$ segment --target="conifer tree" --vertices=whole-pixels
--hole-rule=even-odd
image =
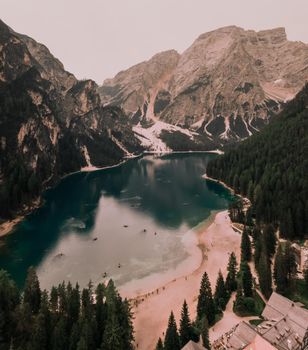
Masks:
[[[80,328],[78,323],[74,323],[71,332],[69,342],[69,350],[77,350],[77,346],[79,341],[80,335]]]
[[[24,293],[24,302],[28,303],[32,312],[35,314],[38,313],[40,307],[41,297],[41,292],[38,278],[34,268],[30,267],[28,270],[28,272],[25,284]]]
[[[164,348],[163,343],[161,338],[159,338],[155,349],[158,350],[164,350]]]
[[[241,247],[241,261],[245,261],[250,262],[252,253],[251,252],[251,245],[250,240],[247,229],[245,227],[242,234]]]
[[[177,327],[173,312],[171,310],[171,312],[168,323],[168,327],[166,331],[166,333],[164,345],[164,349],[167,350],[179,350],[181,349],[179,335],[177,329]]]
[[[308,291],[308,267],[305,267],[303,272],[305,284],[306,284],[307,289]]]
[[[77,350],[89,350],[92,349],[87,346],[87,343],[84,337],[82,336],[81,336],[79,341],[78,342],[77,346]]]
[[[95,291],[96,295],[95,313],[97,328],[97,340],[98,346],[101,344],[104,331],[105,327],[105,323],[107,316],[107,310],[106,306],[104,302],[105,292],[105,286],[101,283],[97,285],[96,292]]]
[[[9,274],[5,270],[0,270],[0,335],[0,349],[2,348],[4,349],[9,348],[14,331],[15,321],[13,312],[19,304],[19,293],[18,289],[16,285],[10,278]]]
[[[133,348],[132,343],[134,340],[132,319],[132,315],[130,303],[129,303],[126,298],[123,302],[121,298],[118,294],[117,301],[117,312],[120,326],[121,330],[121,336],[123,343],[123,347],[127,350],[132,350]]]
[[[237,286],[237,282],[236,278],[237,274],[237,263],[235,255],[233,251],[230,255],[228,264],[227,269],[228,272],[226,280],[226,288],[229,293],[231,293],[234,291],[236,291]]]
[[[62,316],[66,315],[67,311],[68,299],[67,301],[66,286],[64,280],[62,283],[58,285],[58,290],[57,288],[58,294],[58,307],[60,316]]]
[[[50,298],[46,291],[41,292],[39,288],[39,282],[33,269],[29,274],[24,298],[20,298],[17,287],[10,279],[6,272],[0,270],[0,349],[7,350],[11,349],[22,350],[89,350],[102,348],[106,350],[132,350],[134,341],[131,309],[127,300],[122,299],[111,281],[106,288],[100,284],[97,289],[95,303],[92,296],[92,284],[85,288],[81,299],[78,284],[74,289],[70,283],[61,283],[57,288],[53,288]],[[39,311],[35,311],[36,299],[39,294]],[[80,303],[82,299],[82,312],[80,312]]]
[[[214,324],[215,318],[215,307],[212,295],[212,292],[210,282],[208,276],[206,272],[204,272],[201,282],[201,284],[198,298],[197,309],[197,318],[200,322],[205,316],[210,326],[211,325]]]
[[[68,318],[70,322],[70,326],[71,326],[78,321],[80,313],[80,295],[79,286],[77,283],[74,288],[72,288],[67,299],[67,312]]]
[[[243,300],[243,296],[242,287],[239,285],[238,285],[236,293],[236,299],[235,297],[234,307],[238,310],[242,310],[240,309],[244,307],[243,302],[244,298]]]
[[[32,334],[31,346],[31,350],[40,350],[44,349],[48,350],[49,348],[49,339],[48,341],[49,335],[49,330],[47,325],[46,322],[47,321],[45,316],[43,313],[39,313],[36,319],[35,325],[34,326],[34,330]]]
[[[103,335],[102,345],[102,349],[107,350],[122,350],[121,328],[120,327],[117,316],[115,312],[115,306],[111,304],[108,308],[108,315],[106,324]]]
[[[50,294],[50,301],[51,309],[54,313],[55,312],[58,310],[58,291],[56,287],[54,286],[52,286]]]
[[[253,237],[254,254],[253,259],[254,257],[254,263],[257,268],[259,261],[261,254],[262,249],[262,245],[263,237],[261,231],[253,231],[256,233]]]
[[[297,272],[297,267],[294,252],[291,246],[291,243],[287,241],[285,244],[279,243],[277,251],[275,258],[274,267],[274,280],[276,285],[276,289],[278,293],[285,294],[291,289],[292,289]]]
[[[245,261],[244,260],[241,264],[242,285],[243,287],[244,297],[252,297],[253,295],[253,283],[251,271],[249,266],[247,262]]]
[[[202,341],[203,347],[204,347],[208,350],[212,349],[211,348],[210,340],[209,339],[209,335],[208,324],[206,320],[205,320],[202,325],[201,334]]]
[[[284,263],[284,257],[283,250],[281,242],[278,246],[277,252],[275,257],[274,266],[274,270],[273,274],[276,287],[276,291],[281,294],[285,292],[287,287],[287,276],[286,267]]]
[[[276,246],[276,239],[274,227],[271,225],[266,225],[264,228],[263,232],[263,236],[266,248],[267,253],[269,257],[271,257],[275,254]]]
[[[53,333],[53,338],[52,336],[53,342],[52,350],[66,350],[68,346],[67,342],[66,331],[66,323],[64,317],[61,317],[57,323]]]
[[[181,347],[184,347],[189,341],[193,339],[193,331],[191,321],[189,315],[188,306],[186,302],[186,300],[185,299],[182,307],[180,325],[179,333],[180,337],[180,341]]]
[[[217,278],[215,291],[214,298],[216,306],[220,309],[223,310],[225,309],[228,299],[227,290],[226,292],[225,283],[220,269]]]
[[[286,268],[288,284],[288,287],[292,287],[292,286],[297,274],[297,268],[295,255],[293,250],[289,241],[287,241],[285,245],[284,254],[284,263]]]
[[[89,350],[92,349],[96,349],[94,334],[93,329],[95,329],[92,325],[90,320],[86,318],[83,319],[83,324],[81,330],[80,340],[77,346],[77,350],[84,348],[84,347]]]
[[[266,298],[269,298],[272,292],[272,277],[271,266],[270,261],[266,254],[265,250],[262,250],[258,265],[258,270],[257,268],[259,279],[260,287],[262,292]]]
[[[16,308],[15,313],[16,319],[17,321],[15,330],[16,332],[13,342],[13,349],[27,349],[31,345],[30,342],[32,335],[33,330],[32,327],[33,314],[31,309],[29,303],[25,303],[23,302]]]

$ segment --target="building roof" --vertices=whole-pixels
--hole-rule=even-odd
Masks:
[[[308,311],[302,308],[302,304],[296,303],[285,297],[275,292],[273,292],[263,311],[262,316],[267,320],[278,320],[289,313],[292,312],[292,308],[295,308],[296,312],[300,312],[300,314],[307,314],[308,312]]]
[[[213,349],[222,350],[237,350],[241,349],[248,350],[253,350],[257,349],[268,350],[276,349],[281,350],[294,350],[303,349],[303,343],[306,344],[308,335],[308,310],[304,309],[300,303],[296,303],[274,292],[271,296],[262,314],[264,321],[256,327],[252,327],[249,323],[241,322],[214,342]]]
[[[196,343],[190,340],[182,349],[183,350],[205,350],[205,348],[199,344]]]
[[[257,334],[252,342],[246,346],[243,350],[276,350],[276,347],[273,346],[266,340],[261,336]]]
[[[221,337],[215,342],[214,349],[230,349],[228,350],[242,349],[246,346],[252,342],[257,334],[256,330],[249,324],[244,321],[238,324],[232,329]]]
[[[267,340],[272,344],[279,349],[284,350],[296,349],[302,342],[308,329],[308,310],[301,307],[301,304],[294,302],[276,293],[273,293],[266,306],[262,314],[265,319],[257,328],[258,332]]]

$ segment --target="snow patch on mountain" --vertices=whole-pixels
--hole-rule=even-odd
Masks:
[[[160,121],[156,121],[153,125],[147,128],[141,127],[140,123],[132,128],[136,136],[140,141],[143,146],[149,151],[153,152],[162,153],[170,152],[172,151],[160,138],[161,132],[166,131],[171,133],[176,132],[180,132],[189,137],[192,141],[195,135],[198,135],[198,133],[173,125]]]
[[[132,155],[133,154],[129,152],[124,146],[115,136],[111,135],[111,138],[114,143],[123,151],[126,157],[131,157]]]

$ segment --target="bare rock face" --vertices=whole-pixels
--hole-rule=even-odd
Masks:
[[[152,57],[149,61],[141,63],[117,74],[114,79],[106,80],[99,90],[102,102],[105,104],[120,105],[131,117],[137,121],[143,116],[153,114],[153,103],[160,91],[165,89],[168,93],[170,80],[173,74],[174,70],[177,66],[180,56],[175,50],[160,53]]]
[[[32,57],[36,60],[38,68],[40,67],[43,68],[41,72],[42,77],[46,79],[52,80],[53,84],[55,85],[64,93],[74,85],[77,81],[74,75],[66,71],[62,63],[50,53],[49,49],[44,45],[25,35],[17,33],[13,33],[18,37],[25,43]]]
[[[284,28],[279,28],[257,32],[233,26],[222,28],[203,34],[185,51],[180,55],[173,51],[169,51],[156,55],[151,59],[118,74],[112,79],[106,80],[99,90],[101,97],[105,104],[122,106],[135,123],[147,119],[159,120],[172,124],[196,130],[222,142],[246,138],[264,126],[271,116],[283,108],[285,102],[293,97],[303,86],[308,77],[308,45],[300,42],[288,42]]]
[[[135,152],[141,152],[140,142],[134,135],[129,121],[120,108],[102,106],[95,81],[89,80],[78,81],[72,74],[64,70],[62,63],[55,58],[45,46],[28,37],[16,33],[0,20],[0,224],[2,218],[10,218],[23,209],[39,196],[42,190],[65,174],[79,170],[85,167],[112,165]]]

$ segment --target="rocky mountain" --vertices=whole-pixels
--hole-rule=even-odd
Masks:
[[[278,115],[260,132],[230,148],[225,154],[209,162],[207,169],[207,175],[223,182],[233,188],[235,192],[251,200],[251,213],[257,224],[272,224],[279,229],[279,235],[290,240],[307,238],[308,216],[308,183],[307,179],[308,165],[308,82],[293,100],[288,102],[282,112]]]
[[[130,122],[120,108],[102,107],[96,84],[93,80],[78,81],[73,75],[65,70],[61,62],[55,58],[45,46],[26,36],[16,33],[4,23],[0,21],[0,218],[9,218],[21,210],[39,196],[42,190],[65,174],[89,167],[98,167],[115,164],[126,157],[144,150],[133,132]]]
[[[174,125],[192,131],[197,131],[199,135],[207,136],[209,141],[224,142],[244,139],[261,129],[268,121],[270,117],[280,111],[286,102],[294,96],[303,86],[308,77],[308,45],[301,42],[294,42],[287,40],[285,29],[281,28],[256,32],[233,26],[229,26],[200,35],[190,47],[180,55],[174,50],[158,54],[146,62],[141,63],[117,74],[113,79],[107,79],[99,89],[101,98],[105,105],[120,105],[130,117],[133,123],[138,124],[138,133],[147,136],[147,122],[151,125],[158,121]],[[164,131],[169,128],[165,124]]]

